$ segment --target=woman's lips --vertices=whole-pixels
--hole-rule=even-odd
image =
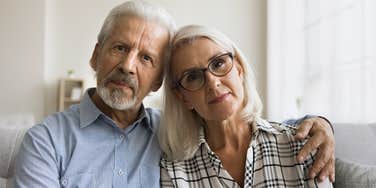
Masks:
[[[226,93],[221,95],[220,95],[209,101],[209,104],[213,104],[222,102],[222,101],[226,100],[226,99],[230,94],[231,93]]]

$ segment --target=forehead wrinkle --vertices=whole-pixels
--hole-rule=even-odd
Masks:
[[[132,48],[137,48],[142,36],[143,32],[139,32],[142,31],[145,27],[145,21],[141,19],[134,16],[130,16],[132,17],[126,17],[118,18],[112,30],[113,30],[111,35],[108,37],[113,39],[114,41],[112,42],[121,42],[127,45]]]
[[[158,39],[158,41],[166,37],[165,35],[169,36],[168,32],[165,27],[158,23],[159,22],[151,21],[145,21],[142,30],[141,37],[139,38],[144,43],[139,42],[140,46],[139,47],[140,50],[154,57],[160,58],[163,55],[158,52],[163,52],[165,49],[165,44],[159,43],[155,43]],[[167,43],[168,45],[168,40]]]

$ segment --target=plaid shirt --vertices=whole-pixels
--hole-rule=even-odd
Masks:
[[[296,155],[305,142],[294,140],[295,128],[287,125],[283,126],[277,123],[271,123],[259,118],[253,126],[252,140],[247,152],[245,171],[244,187],[332,187],[328,180],[320,184],[314,180],[308,178],[308,170],[312,163],[315,155],[311,153],[307,159],[302,163],[296,162]],[[205,139],[203,128],[200,135],[200,142],[199,147],[193,158],[182,161],[169,161],[164,158],[161,161],[161,187],[198,188],[238,188],[240,187],[224,168],[219,158],[210,148]]]

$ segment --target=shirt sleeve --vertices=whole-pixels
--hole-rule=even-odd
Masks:
[[[283,124],[286,124],[291,125],[296,127],[299,123],[306,119],[316,117],[318,116],[310,115],[305,115],[305,116],[298,119],[288,119],[284,121],[283,120]]]
[[[51,135],[49,135],[47,130],[45,126],[40,125],[36,125],[28,131],[25,135],[23,140],[18,154],[16,158],[15,169],[15,173],[13,181],[14,186],[18,188],[34,187],[49,188],[56,188],[60,187],[59,182],[59,171],[57,166],[56,157],[56,152],[53,146]]]
[[[329,178],[325,178],[322,182],[318,182],[317,185],[318,188],[333,188],[333,186],[331,182],[330,183]]]
[[[334,133],[334,129],[332,123],[326,118],[322,116],[310,115],[305,115],[304,117],[297,119],[288,119],[284,121],[283,120],[283,124],[286,124],[291,125],[295,127],[297,127],[300,123],[306,119],[317,117],[318,117],[325,120],[330,126],[332,130],[333,134]]]

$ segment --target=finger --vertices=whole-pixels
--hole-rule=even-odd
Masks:
[[[309,133],[312,128],[313,124],[313,121],[312,121],[308,119],[307,119],[303,121],[298,125],[298,128],[296,132],[295,138],[299,140],[301,140],[307,137]]]
[[[329,173],[329,178],[332,183],[336,182],[335,181],[335,159],[334,155],[332,155],[331,164],[332,168],[331,166],[331,171]]]
[[[333,158],[330,158],[329,161],[323,168],[320,172],[318,178],[319,182],[321,182],[327,177],[329,177],[329,179],[332,183],[333,182],[332,177],[334,173],[334,162]]]
[[[322,138],[322,134],[318,133],[316,133],[316,134],[309,138],[308,141],[307,141],[299,152],[297,156],[297,159],[300,163],[304,161],[308,155],[310,153],[315,150],[321,145],[323,140]]]
[[[330,160],[330,156],[333,154],[329,151],[324,149],[322,149],[317,152],[316,157],[313,164],[311,168],[310,167],[309,175],[312,179],[314,177],[327,165],[331,165],[329,164],[328,164]],[[329,166],[328,168],[330,168]]]

